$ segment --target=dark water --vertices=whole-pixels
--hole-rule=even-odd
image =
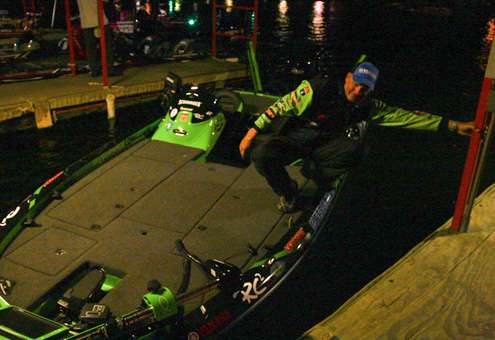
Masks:
[[[465,7],[461,4],[450,8],[411,7],[397,3],[393,5],[365,5],[366,1],[294,1],[260,1],[261,9],[258,57],[265,89],[276,94],[282,94],[297,84],[305,75],[292,74],[290,70],[302,70],[308,74],[318,71],[341,75],[361,53],[366,53],[382,71],[376,96],[399,106],[433,112],[460,119],[473,118],[483,74],[481,69],[490,36],[489,21],[495,14],[489,7]],[[294,338],[335,310],[368,282],[396,261],[452,215],[469,139],[447,135],[378,128],[371,133],[372,145],[367,158],[348,182],[328,231],[286,284],[281,287],[263,308],[230,334],[231,338]],[[0,216],[4,215],[45,180],[64,167],[106,142],[127,135],[160,114],[155,105],[119,111],[115,128],[110,127],[103,113],[62,122],[50,130],[24,132],[0,136]],[[492,147],[488,166],[482,181],[482,188],[495,181],[494,152]],[[206,23],[209,12],[199,0],[197,9]],[[233,15],[224,18],[235,23]]]

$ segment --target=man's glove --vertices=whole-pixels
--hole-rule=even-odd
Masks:
[[[250,146],[252,141],[256,136],[257,134],[257,130],[253,128],[250,128],[241,141],[239,147],[240,154],[243,159],[247,148],[248,150]]]
[[[467,136],[469,135],[476,129],[474,121],[463,122],[461,121],[449,120],[448,123],[448,129],[453,132],[460,134],[458,135],[463,135]]]

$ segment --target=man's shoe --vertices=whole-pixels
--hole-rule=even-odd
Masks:
[[[283,213],[291,213],[297,210],[297,205],[296,205],[298,193],[298,187],[297,182],[293,181],[291,183],[291,189],[289,194],[280,196],[279,203],[278,201],[277,208],[278,210]]]
[[[296,207],[296,197],[292,198],[293,199],[288,199],[284,196],[280,196],[279,203],[278,201],[277,208],[278,210],[283,213],[291,213],[297,210]]]

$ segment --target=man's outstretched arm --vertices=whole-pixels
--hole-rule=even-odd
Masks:
[[[475,128],[474,121],[460,121],[448,119],[444,117],[422,111],[413,111],[388,105],[382,101],[374,99],[373,102],[374,106],[371,117],[373,123],[383,126],[394,127],[398,127],[410,129],[437,131],[447,129],[452,132],[457,133],[460,135],[470,135]]]

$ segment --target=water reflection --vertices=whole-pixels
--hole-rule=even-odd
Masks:
[[[234,5],[234,1],[232,0],[226,0],[225,2],[226,8],[226,12],[228,13],[232,12],[233,8],[232,8]]]
[[[281,0],[278,4],[278,9],[275,20],[274,35],[283,42],[287,42],[291,34],[290,25],[290,20],[288,14],[289,7],[286,0]]]
[[[325,18],[324,16],[325,12],[325,5],[324,1],[315,1],[313,5],[312,15],[312,19],[309,28],[310,32],[309,39],[313,41],[319,45],[323,45],[326,39],[326,35]]]

